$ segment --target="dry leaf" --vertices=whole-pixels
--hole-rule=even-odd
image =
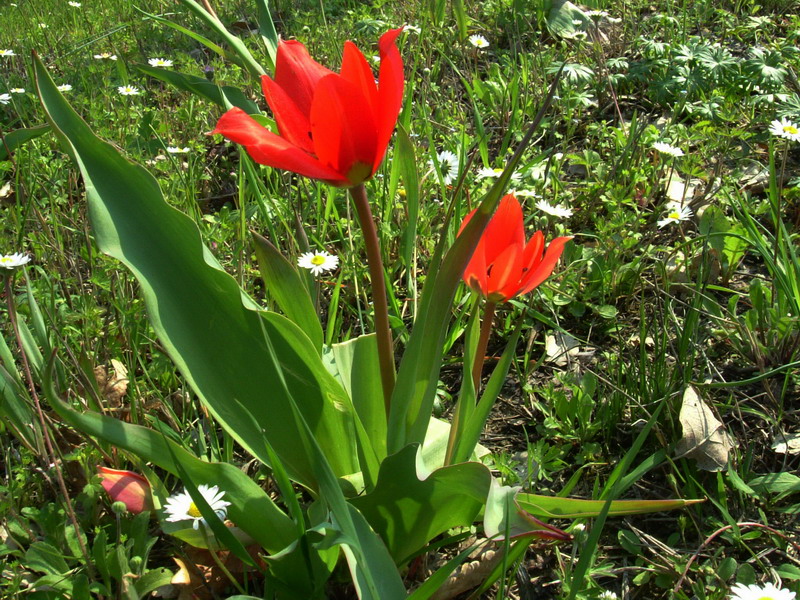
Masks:
[[[111,359],[111,366],[114,374],[110,374],[107,367],[101,366],[95,367],[94,372],[95,378],[102,394],[108,400],[110,408],[119,408],[122,404],[122,398],[126,395],[129,380],[127,376],[128,374],[126,367],[117,359]]]
[[[795,455],[800,454],[800,433],[792,433],[788,434],[782,434],[777,436],[771,447],[776,453]]]
[[[580,351],[577,339],[567,333],[557,332],[555,334],[546,336],[546,350],[547,360],[561,366],[567,365],[570,361],[570,359],[578,355]]]
[[[701,400],[692,386],[687,386],[683,398],[679,419],[682,427],[683,437],[677,444],[675,450],[676,458],[686,457],[695,459],[699,469],[710,471],[720,471],[727,465],[729,451],[733,445],[733,441],[725,430],[724,426],[715,416],[709,407]]]

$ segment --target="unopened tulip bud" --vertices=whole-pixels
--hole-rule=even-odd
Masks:
[[[117,470],[99,466],[99,473],[102,479],[102,485],[114,503],[121,502],[130,513],[137,514],[146,510],[153,511],[153,501],[150,486],[146,479],[137,473],[125,470]]]

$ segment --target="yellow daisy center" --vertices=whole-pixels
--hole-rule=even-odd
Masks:
[[[4,257],[0,258],[0,263],[5,264],[11,263],[12,262],[11,258],[7,257]]]
[[[192,501],[187,511],[188,515],[194,518],[200,518],[203,516],[202,515],[199,509],[195,503],[193,502]]]
[[[680,218],[680,213],[676,211],[673,211],[669,213],[668,218],[675,220],[679,220]]]
[[[318,265],[316,266],[323,265],[325,262],[325,257],[321,255],[315,255],[310,262],[314,265]]]
[[[785,125],[782,130],[785,134],[786,133],[793,135],[797,135],[800,130],[796,127],[792,125]],[[768,598],[766,598],[766,600],[771,600]],[[758,599],[760,600],[764,600],[763,597],[762,599]]]

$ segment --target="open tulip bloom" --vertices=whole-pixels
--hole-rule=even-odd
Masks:
[[[526,244],[522,208],[514,195],[507,195],[500,200],[497,210],[487,225],[463,274],[463,281],[487,300],[477,351],[473,363],[473,385],[478,390],[495,307],[498,303],[505,302],[516,296],[530,292],[546,280],[552,273],[563,251],[565,243],[573,238],[568,236],[555,238],[545,249],[543,232],[537,230]],[[461,226],[462,232],[477,211],[473,210],[465,218]]]
[[[538,230],[526,244],[522,209],[514,195],[506,195],[500,202],[496,212],[488,224],[464,272],[463,278],[466,284],[493,303],[505,302],[516,296],[530,292],[541,284],[550,276],[562,253],[565,245],[572,236],[554,238],[545,251],[543,233]],[[462,231],[473,215],[475,210],[465,218],[461,227]]]
[[[377,83],[365,57],[351,41],[345,43],[341,71],[337,74],[313,60],[303,44],[297,41],[281,41],[278,46],[274,79],[262,75],[262,89],[273,114],[279,131],[276,135],[238,108],[231,109],[220,118],[214,131],[243,146],[257,163],[288,170],[341,187],[353,187],[372,177],[383,159],[401,108],[403,92],[403,62],[395,43],[402,27],[385,33],[379,40],[380,68]]]

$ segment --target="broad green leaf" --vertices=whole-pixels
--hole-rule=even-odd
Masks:
[[[342,388],[325,369],[307,335],[284,316],[261,311],[204,246],[194,221],[165,203],[157,182],[146,170],[127,161],[116,148],[98,139],[61,96],[38,59],[35,63],[40,96],[49,118],[65,143],[73,149],[86,186],[90,217],[99,248],[105,253],[123,262],[139,280],[152,325],[168,353],[211,413],[244,448],[268,465],[261,438],[265,435],[295,481],[311,488],[316,488],[310,456],[298,449],[298,426],[292,415],[291,401],[296,401],[338,477],[359,471],[354,436],[352,404]],[[240,411],[239,404],[257,418],[255,424]],[[286,387],[275,385],[286,372]]]
[[[260,112],[258,105],[246,97],[240,89],[230,86],[220,86],[202,77],[185,74],[169,69],[153,67],[141,64],[132,65],[140,71],[152,77],[170,84],[178,89],[190,92],[227,109],[229,104],[240,108],[249,114],[256,114]]]
[[[69,572],[69,568],[61,552],[49,543],[41,541],[36,541],[31,544],[25,554],[24,563],[26,567],[35,571],[50,575],[64,576]]]
[[[280,252],[274,245],[265,238],[254,232],[252,236],[254,242],[257,259],[267,292],[273,298],[285,315],[305,332],[318,352],[322,353],[323,334],[318,315],[303,279],[292,264]]]
[[[5,134],[0,134],[0,161],[7,160],[9,156],[9,151],[13,152],[17,148],[26,142],[42,135],[52,130],[48,124],[29,128],[23,128],[11,131]]]
[[[566,518],[571,519],[596,517],[607,503],[602,500],[587,500],[519,493],[516,498],[520,508],[539,518]],[[682,508],[703,501],[695,499],[691,500],[618,500],[612,501],[608,512],[608,516],[614,516],[651,513]]]
[[[395,559],[400,564],[422,548],[436,536],[454,527],[469,526],[479,513],[488,496],[491,476],[487,467],[478,463],[464,463],[436,469],[424,481],[419,478],[417,470],[418,445],[410,445],[398,453],[388,457],[383,461],[375,491],[352,499],[351,503],[362,513],[373,528],[381,535]]]
[[[16,367],[12,366],[9,371],[4,364],[0,364],[0,417],[13,432],[16,437],[22,441],[32,450],[42,447],[39,441],[39,429],[35,414],[29,402],[28,395],[18,378]],[[0,346],[5,346],[5,340],[0,336]]]
[[[231,502],[228,513],[230,519],[269,552],[277,552],[291,544],[296,537],[293,522],[277,507],[266,493],[241,470],[228,463],[210,463],[199,459],[175,443],[153,430],[96,413],[79,413],[60,400],[50,377],[44,377],[44,386],[50,405],[64,421],[77,429],[128,451],[154,464],[179,477],[178,461],[196,482],[218,485],[225,494],[225,499]]]
[[[496,480],[492,479],[491,489],[488,494],[484,515],[484,529],[486,537],[496,540],[511,539],[521,537],[530,537],[544,539],[565,541],[572,539],[570,535],[541,521],[521,508],[518,499],[520,487],[512,487],[500,485]]]

